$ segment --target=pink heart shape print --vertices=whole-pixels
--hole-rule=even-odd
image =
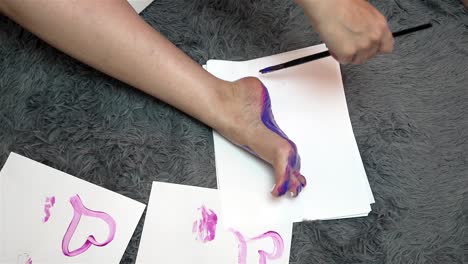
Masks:
[[[83,253],[89,249],[93,245],[99,247],[105,246],[111,242],[114,238],[116,231],[116,223],[114,219],[108,214],[103,212],[95,211],[89,209],[84,206],[78,194],[70,198],[70,202],[74,210],[74,215],[64,236],[62,242],[62,250],[64,255],[71,257],[76,256]],[[83,245],[77,249],[70,251],[69,249],[69,245],[72,238],[80,221],[82,215],[92,217],[98,218],[104,221],[108,225],[109,229],[109,233],[107,239],[103,242],[98,242],[93,235],[89,235]]]
[[[263,250],[258,250],[259,258],[259,264],[266,264],[268,260],[272,260],[279,259],[283,255],[284,249],[284,243],[282,238],[280,234],[274,231],[269,231],[261,235],[251,238],[247,240],[244,237],[240,232],[230,228],[230,231],[236,236],[238,243],[239,252],[238,257],[238,264],[247,264],[247,244],[249,241],[253,241],[267,238],[271,238],[273,242],[274,246],[273,252],[270,253]]]

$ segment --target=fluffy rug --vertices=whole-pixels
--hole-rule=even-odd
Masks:
[[[393,31],[429,21],[433,22],[434,28],[397,39],[394,54],[377,57],[363,66],[342,66],[342,71],[352,124],[376,201],[368,218],[295,223],[290,263],[462,263],[467,261],[468,165],[468,14],[459,0],[435,1],[384,0],[372,2],[387,16]],[[209,128],[167,105],[80,63],[49,46],[6,18],[0,16],[0,167],[13,151],[142,202],[147,202],[153,180],[215,188],[216,184],[212,134]],[[143,18],[201,64],[210,58],[236,60],[250,59],[320,43],[319,39],[300,10],[289,0],[162,0],[155,2],[141,14]],[[134,263],[142,228],[142,219],[121,263]]]

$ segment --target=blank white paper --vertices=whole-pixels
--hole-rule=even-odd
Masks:
[[[137,13],[140,13],[148,6],[154,1],[152,0],[128,0],[128,3],[134,8]]]
[[[370,210],[370,204],[374,201],[353,132],[348,112],[339,65],[334,59],[330,57],[263,75],[259,73],[260,69],[326,50],[325,44],[311,47],[253,60],[240,62],[209,60],[206,67],[209,72],[222,79],[232,81],[248,76],[258,77],[268,89],[271,99],[273,113],[278,124],[291,140],[296,143],[302,161],[301,173],[307,178],[308,184],[297,198],[291,199],[285,197],[278,199],[272,198],[269,192],[274,184],[273,172],[269,165],[229,142],[214,131],[214,140],[217,178],[224,214],[230,224],[252,224],[244,222],[244,216],[254,214],[258,222],[273,221],[277,222],[328,219],[367,214]]]
[[[292,223],[277,225],[273,225],[269,223],[253,228],[238,229],[234,226],[227,226],[223,224],[224,218],[220,213],[220,205],[218,190],[175,184],[153,182],[148,208],[136,263],[158,263],[183,264],[190,263],[217,264],[221,263],[228,264],[260,263],[258,251],[274,252],[273,239],[265,238],[254,241],[247,242],[246,262],[239,261],[238,241],[235,235],[231,232],[230,227],[242,234],[246,240],[269,231],[275,231],[283,238],[284,248],[281,255],[278,259],[269,260],[265,263],[274,264],[289,263],[289,255],[292,233]],[[204,242],[197,237],[197,232],[193,232],[193,225],[200,213],[199,209],[203,206],[217,214],[217,222],[215,235],[212,240]],[[246,219],[255,217],[246,215]]]
[[[47,166],[17,154],[11,153],[0,174],[0,206],[1,210],[0,235],[0,263],[24,263],[30,258],[33,264],[40,263],[119,263],[143,212],[145,205],[136,201]],[[62,250],[62,241],[74,215],[74,210],[70,202],[70,198],[78,194],[86,208],[108,214],[116,222],[115,234],[113,238],[106,246],[98,247],[93,245],[81,254],[74,256],[66,256]],[[82,215],[68,247],[70,251],[80,248],[85,242],[89,235],[93,235],[98,243],[104,241],[108,238],[110,230],[106,222],[98,218]],[[55,204],[49,209],[50,217],[45,221],[45,206],[47,197],[54,196]]]

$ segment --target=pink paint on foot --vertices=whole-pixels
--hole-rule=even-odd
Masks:
[[[211,210],[205,208],[205,206],[202,206],[202,207],[198,209],[201,214],[199,219],[195,221],[192,227],[192,233],[196,233],[197,235],[197,239],[198,239],[204,243],[214,240],[216,232],[217,218],[217,216],[215,212]]]
[[[268,260],[272,260],[279,259],[283,255],[284,251],[284,243],[282,238],[279,233],[273,231],[269,231],[259,236],[246,240],[240,232],[233,229],[228,230],[233,233],[236,237],[238,242],[238,247],[239,251],[238,258],[238,264],[247,264],[247,244],[249,241],[253,241],[267,238],[271,238],[273,242],[274,246],[273,252],[269,253],[263,250],[258,250],[259,258],[259,264],[266,264]]]
[[[52,197],[46,197],[46,201],[44,205],[44,210],[45,216],[43,220],[44,223],[48,221],[51,215],[50,210],[55,204],[55,196],[50,196]]]
[[[32,264],[33,263],[31,258],[30,256],[26,262],[26,264]]]
[[[70,202],[74,210],[74,215],[66,232],[62,241],[62,248],[63,254],[70,257],[79,255],[83,253],[89,249],[93,245],[99,247],[105,246],[111,242],[114,238],[116,231],[116,223],[114,219],[108,214],[103,212],[95,211],[89,209],[84,206],[79,196],[77,195],[70,198]],[[103,242],[98,242],[93,235],[89,235],[87,239],[83,245],[77,249],[72,251],[69,250],[69,245],[72,238],[80,221],[82,215],[98,218],[104,221],[108,225],[109,229],[109,233],[107,239]]]

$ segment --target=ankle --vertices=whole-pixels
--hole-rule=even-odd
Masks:
[[[226,82],[224,88],[220,90],[219,101],[221,102],[217,112],[216,124],[213,128],[229,139],[232,142],[236,144],[246,146],[250,145],[253,131],[259,121],[260,109],[255,109],[257,103],[260,98],[261,84],[258,79],[250,77],[246,77],[233,82]]]
[[[221,81],[218,87],[217,92],[217,101],[214,105],[213,111],[213,115],[211,127],[215,130],[223,134],[230,130],[232,126],[232,111],[230,111],[230,105],[234,99],[234,83],[226,81]]]

